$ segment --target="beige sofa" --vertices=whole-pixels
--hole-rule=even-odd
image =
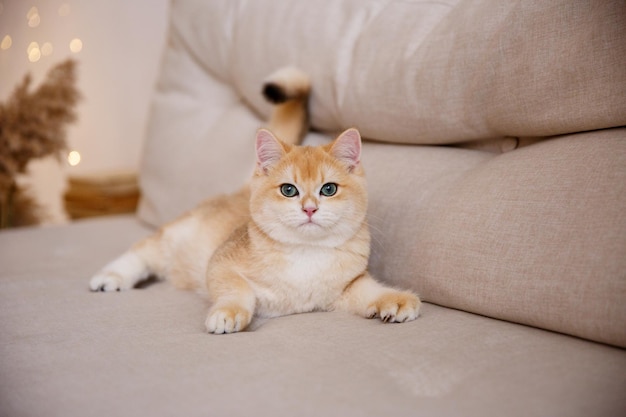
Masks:
[[[154,96],[141,171],[143,198],[137,216],[103,218],[52,228],[0,232],[0,416],[277,416],[618,416],[626,414],[626,96],[626,4],[622,1],[453,1],[256,0],[251,2],[180,0],[172,1],[170,34]],[[224,336],[206,335],[203,322],[208,305],[201,297],[160,282],[132,291],[109,294],[88,292],[90,275],[136,240],[210,195],[236,190],[253,171],[253,134],[271,112],[259,93],[264,76],[284,65],[296,65],[310,73],[313,81],[310,144],[322,142],[344,127],[357,126],[366,140],[363,159],[370,187],[370,220],[373,236],[371,271],[384,282],[416,290],[426,302],[419,320],[395,326],[338,312],[303,314],[253,322],[250,331]]]

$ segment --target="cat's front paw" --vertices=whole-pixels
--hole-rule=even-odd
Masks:
[[[225,307],[214,307],[209,312],[205,324],[208,332],[216,334],[221,334],[238,332],[244,330],[250,322],[252,317],[251,313],[244,308],[239,306],[231,306]]]
[[[91,278],[89,286],[90,286],[91,291],[103,291],[107,292],[114,291],[118,291],[122,289],[123,282],[123,278],[116,274],[108,272],[100,272]]]
[[[420,300],[414,293],[395,291],[386,293],[377,298],[367,309],[366,316],[369,318],[379,317],[384,322],[391,322],[400,323],[415,320],[419,315],[419,311],[421,304]]]

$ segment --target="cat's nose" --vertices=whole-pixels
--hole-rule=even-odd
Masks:
[[[307,213],[306,214],[310,219],[313,215],[318,209],[317,207],[309,206],[305,207],[303,207],[302,210]]]

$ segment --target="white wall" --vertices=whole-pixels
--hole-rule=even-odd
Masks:
[[[157,74],[166,34],[168,0],[0,0],[0,43],[7,34],[13,39],[11,47],[0,51],[0,100],[4,101],[27,72],[32,73],[36,85],[53,65],[71,56],[78,61],[78,86],[84,98],[78,105],[78,122],[70,127],[68,134],[69,148],[79,151],[82,157],[80,164],[74,167],[52,161],[44,161],[31,166],[33,188],[46,205],[52,208],[53,221],[57,222],[63,219],[60,199],[66,176],[71,173],[82,174],[121,169],[138,169],[144,129],[147,120],[149,99]],[[29,61],[27,49],[31,42],[38,42],[40,49],[46,42],[52,44],[52,53],[34,62]],[[80,38],[83,46],[81,52],[73,53],[69,46],[73,38]],[[32,7],[37,7],[39,24],[31,11],[31,27],[27,17]]]

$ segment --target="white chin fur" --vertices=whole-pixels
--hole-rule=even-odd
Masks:
[[[339,222],[326,225],[320,222],[310,223],[302,222],[291,225],[279,223],[266,232],[275,240],[283,243],[294,244],[311,244],[330,247],[335,247],[341,245],[352,237],[357,231],[353,226]]]

